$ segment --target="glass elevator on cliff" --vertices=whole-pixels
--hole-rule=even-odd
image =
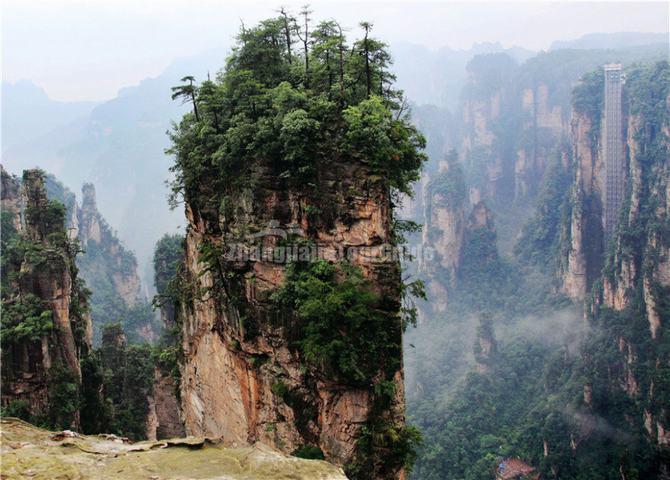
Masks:
[[[618,225],[619,213],[624,194],[625,177],[624,164],[624,156],[622,136],[622,87],[624,80],[621,64],[606,64],[604,68],[605,81],[604,86],[604,112],[602,136],[603,153],[605,168],[605,186],[604,231],[606,243],[612,237]]]

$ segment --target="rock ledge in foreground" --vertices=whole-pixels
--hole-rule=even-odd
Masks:
[[[39,428],[15,418],[2,418],[1,426],[2,479],[9,479],[142,479],[159,480],[176,479],[261,480],[265,479],[318,480],[347,480],[342,470],[324,461],[308,460],[287,456],[261,444],[239,448],[226,447],[219,442],[206,439],[190,438],[150,442],[128,443],[117,437],[107,435],[89,436],[68,432],[56,433]]]

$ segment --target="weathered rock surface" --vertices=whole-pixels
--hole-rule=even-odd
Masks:
[[[81,192],[81,203],[77,200],[76,196],[50,174],[47,178],[47,190],[50,198],[59,201],[67,207],[66,225],[69,237],[78,240],[84,251],[78,258],[79,273],[93,293],[91,301],[97,341],[99,337],[99,325],[113,321],[123,321],[123,318],[108,318],[106,310],[116,310],[116,314],[120,316],[118,312],[125,308],[129,310],[142,304],[147,304],[147,299],[138,272],[138,265],[133,253],[127,250],[123,245],[97,208],[96,193],[94,185],[90,183],[83,184]],[[145,322],[135,326],[129,334],[142,341],[153,342],[158,338],[158,327],[152,323]]]
[[[579,113],[575,113],[572,122],[573,153],[575,173],[572,196],[572,207],[569,230],[562,240],[567,243],[567,257],[562,264],[562,268],[559,274],[562,280],[562,291],[573,300],[583,300],[592,284],[600,274],[602,264],[603,240],[603,216],[602,207],[605,193],[604,186],[604,164],[597,139],[600,135],[594,132],[600,121]]]
[[[46,193],[43,173],[38,170],[25,170],[21,185],[2,170],[3,187],[2,210],[12,214],[17,236],[25,247],[13,249],[4,265],[3,280],[7,282],[2,293],[3,323],[5,327],[22,325],[35,333],[26,336],[15,332],[11,338],[3,338],[2,375],[2,406],[15,401],[25,402],[33,414],[46,414],[50,395],[48,377],[53,367],[62,370],[76,382],[81,382],[80,359],[91,349],[92,335],[91,320],[86,307],[86,300],[77,281],[74,254],[67,243],[61,215],[53,210]],[[27,326],[28,322],[44,324],[46,315],[53,326],[49,329],[33,325]],[[73,426],[79,420],[75,416]]]
[[[328,460],[341,466],[354,460],[356,442],[364,425],[372,418],[375,401],[373,385],[378,379],[370,379],[370,386],[352,386],[338,381],[306,365],[290,341],[290,333],[273,321],[277,314],[270,295],[282,285],[286,264],[261,258],[231,262],[220,256],[216,268],[201,261],[199,252],[208,245],[224,252],[231,247],[252,249],[256,246],[277,247],[287,231],[299,231],[318,248],[321,258],[338,261],[350,246],[368,254],[355,255],[349,259],[369,279],[372,289],[384,297],[384,308],[396,313],[399,306],[399,266],[396,260],[378,261],[378,253],[391,242],[390,201],[381,179],[373,177],[363,163],[333,163],[328,172],[322,172],[316,197],[289,188],[264,165],[258,165],[254,173],[255,189],[236,192],[232,208],[220,218],[187,205],[186,270],[198,289],[211,292],[215,284],[219,294],[203,295],[182,311],[184,362],[181,383],[182,412],[187,434],[221,437],[226,441],[242,445],[261,442],[290,453],[303,445],[317,445]],[[387,372],[395,385],[396,397],[381,413],[383,419],[399,426],[404,425],[403,371]],[[291,401],[287,402],[272,391],[279,380],[291,391]],[[389,325],[400,346],[401,331],[399,323]],[[388,359],[379,359],[380,373]]]
[[[176,386],[174,380],[171,376],[165,374],[157,368],[154,375],[154,382],[152,396],[153,413],[156,421],[154,432],[150,431],[148,435],[149,439],[154,438],[161,439],[185,436],[185,431],[180,408],[180,404],[176,394]]]
[[[3,418],[0,435],[2,458],[2,478],[10,480],[27,479],[127,479],[141,479],[164,480],[171,479],[266,480],[347,480],[340,469],[324,461],[301,459],[287,456],[261,444],[239,448],[226,447],[221,441],[193,437],[154,442],[131,443],[110,435],[86,436],[67,431],[56,433],[41,429],[15,418]]]
[[[437,178],[429,182],[426,191],[422,240],[424,251],[431,254],[421,256],[419,268],[429,279],[427,286],[431,301],[431,307],[434,312],[445,312],[448,305],[448,291],[455,286],[457,274],[459,269],[466,225],[464,198],[459,201],[448,200],[446,193],[434,188],[435,182],[440,180],[440,176],[449,175],[449,164],[445,159],[442,163],[443,169],[437,174]]]

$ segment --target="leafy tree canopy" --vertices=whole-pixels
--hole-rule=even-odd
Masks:
[[[391,59],[385,44],[371,36],[372,24],[362,22],[363,38],[348,44],[340,25],[332,20],[312,25],[306,9],[297,20],[283,10],[279,17],[265,20],[252,28],[242,28],[236,46],[225,67],[215,78],[196,84],[192,77],[184,77],[183,84],[173,88],[174,96],[194,107],[169,134],[173,144],[167,153],[175,156],[172,204],[183,198],[196,208],[218,208],[221,196],[249,182],[248,168],[253,161],[260,160],[272,166],[276,175],[295,185],[313,186],[317,183],[319,167],[337,160],[368,162],[374,174],[381,176],[394,191],[410,194],[410,183],[418,178],[418,171],[424,159],[425,138],[409,123],[402,92],[393,89],[394,76],[389,70]]]

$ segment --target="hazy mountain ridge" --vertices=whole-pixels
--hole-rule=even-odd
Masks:
[[[608,49],[623,48],[656,44],[667,44],[668,40],[668,33],[628,32],[617,32],[615,33],[596,33],[588,34],[573,40],[557,41],[553,42],[548,50],[569,49]]]
[[[28,80],[22,80],[14,83],[2,81],[2,145],[3,155],[9,149],[47,134],[54,129],[63,127],[87,117],[99,102],[63,102],[50,99],[43,89]]]
[[[67,186],[73,190],[87,181],[96,184],[100,212],[118,229],[119,235],[137,255],[141,275],[147,284],[151,285],[150,259],[156,240],[167,231],[173,232],[183,223],[181,212],[168,210],[166,182],[170,160],[163,151],[168,145],[167,131],[172,121],[178,119],[185,109],[178,103],[171,100],[170,88],[178,83],[182,76],[192,74],[201,79],[206,77],[209,65],[220,63],[226,53],[219,51],[211,51],[198,56],[176,61],[158,77],[142,81],[139,85],[122,89],[118,96],[91,109],[88,115],[74,123],[62,123],[20,145],[8,148],[3,153],[3,162],[12,172],[39,165],[51,171]],[[3,104],[3,117],[14,118],[16,109],[25,103],[19,100],[15,103]]]

